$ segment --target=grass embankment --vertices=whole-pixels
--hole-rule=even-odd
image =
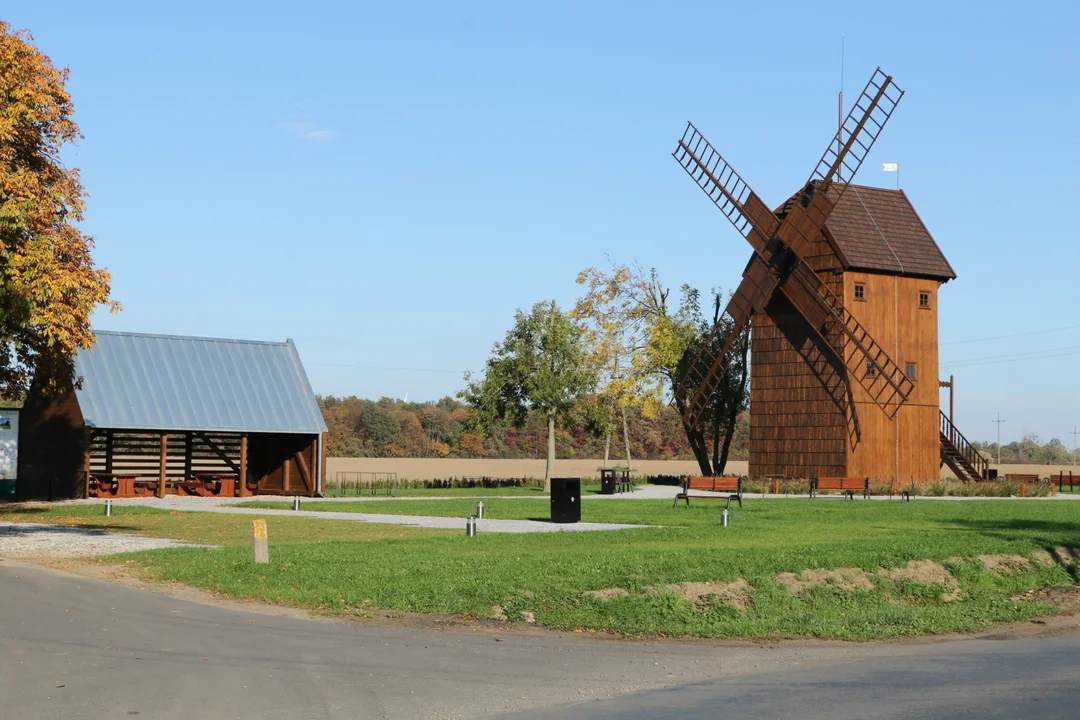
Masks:
[[[225,544],[221,550],[169,549],[123,556],[143,577],[182,582],[238,598],[250,598],[341,614],[365,614],[384,609],[529,619],[555,629],[596,628],[632,635],[881,638],[975,629],[1056,612],[1046,604],[1009,599],[1021,591],[1074,582],[1075,565],[1052,563],[1044,550],[1080,544],[1080,524],[1070,503],[805,501],[756,499],[733,511],[731,528],[718,528],[719,503],[700,503],[673,510],[670,501],[591,501],[583,504],[584,520],[633,522],[665,526],[613,532],[524,535],[485,533],[467,539],[462,532],[424,536],[400,527],[270,516],[271,565],[251,565],[246,539],[251,518],[186,513],[164,518],[122,507],[109,522],[128,532],[169,533],[170,537]],[[544,517],[547,505],[541,500],[494,500],[487,504],[488,517]],[[378,509],[458,515],[474,501],[380,503]],[[244,530],[240,533],[209,528],[232,522]]]

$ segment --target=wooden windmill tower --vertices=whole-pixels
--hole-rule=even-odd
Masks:
[[[936,478],[945,462],[962,478],[985,478],[986,465],[938,408],[937,288],[956,276],[903,192],[856,186],[851,181],[904,94],[879,68],[873,75],[802,189],[773,212],[690,123],[673,155],[750,244],[754,252],[725,311],[733,331],[702,344],[674,395],[687,426],[696,429],[721,378],[730,346],[749,326],[751,334],[750,476],[854,476],[903,481]]]

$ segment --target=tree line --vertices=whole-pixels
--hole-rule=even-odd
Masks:
[[[1026,464],[1071,465],[1080,464],[1080,452],[1068,449],[1060,439],[1054,438],[1041,445],[1037,434],[1027,434],[1019,441],[1001,445],[1000,456],[1002,464]],[[998,443],[973,441],[972,446],[989,460],[996,462],[999,455]]]
[[[547,451],[547,428],[545,420],[531,412],[521,428],[510,425],[492,427],[488,433],[477,432],[470,418],[470,409],[461,401],[447,396],[436,402],[408,402],[387,398],[376,400],[347,397],[326,396],[318,398],[329,430],[327,454],[337,457],[491,458],[504,459],[544,458]],[[677,410],[666,405],[647,418],[635,406],[627,412],[628,427],[632,428],[631,460],[692,460],[694,456],[689,446]],[[610,465],[626,465],[626,451],[622,435],[611,436],[611,445],[586,424],[587,408],[573,408],[569,424],[556,432],[556,453],[561,458],[585,458],[601,460],[607,452],[612,459]],[[744,415],[739,418],[731,454],[740,460],[746,456],[749,433],[748,418]]]

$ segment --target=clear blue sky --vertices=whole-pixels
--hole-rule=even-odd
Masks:
[[[1073,424],[1079,425],[1080,288],[1079,3],[1057,2],[924,3],[338,2],[51,2],[7,0],[3,19],[33,31],[38,45],[72,73],[70,85],[85,138],[67,159],[81,168],[90,197],[86,228],[98,238],[97,261],[111,270],[124,313],[96,318],[98,328],[297,341],[317,393],[433,399],[460,389],[462,369],[479,369],[516,310],[548,297],[572,305],[577,271],[612,259],[656,267],[670,286],[734,287],[749,249],[669,155],[688,118],[694,121],[770,204],[782,200],[806,178],[835,129],[841,34],[846,36],[846,92],[853,100],[875,67],[881,65],[908,92],[858,178],[864,184],[889,186],[896,176],[880,173],[880,162],[900,162],[902,185],[960,276],[940,292],[942,376],[958,375],[958,425],[970,438],[994,438],[993,414],[1002,412],[1006,440],[1030,431],[1071,444]]]

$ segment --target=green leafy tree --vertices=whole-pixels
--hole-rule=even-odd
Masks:
[[[713,318],[707,321],[701,312],[699,291],[686,285],[681,288],[681,299],[677,309],[669,306],[670,290],[661,283],[656,271],[623,265],[615,265],[606,273],[590,268],[579,275],[579,281],[588,285],[591,293],[583,304],[587,315],[599,317],[605,325],[629,328],[630,339],[623,342],[630,369],[623,377],[622,389],[643,403],[646,417],[655,413],[654,409],[678,385],[701,344],[710,340],[714,324],[721,334],[712,340],[718,344],[731,329],[722,318],[721,292],[713,291]],[[748,337],[742,337],[730,347],[726,363],[727,372],[710,400],[698,428],[682,427],[703,475],[723,474],[736,430],[738,417],[748,406]],[[681,400],[675,397],[677,408],[682,416]]]
[[[547,463],[545,473],[545,489],[549,492],[556,454],[556,426],[569,423],[571,411],[579,398],[592,391],[596,384],[596,374],[588,359],[588,350],[582,328],[552,301],[535,304],[529,314],[517,310],[514,325],[501,343],[495,344],[482,378],[476,379],[466,374],[467,387],[458,395],[471,407],[470,420],[474,427],[486,431],[497,425],[508,423],[519,429],[527,426],[530,409],[543,418],[547,427]]]

